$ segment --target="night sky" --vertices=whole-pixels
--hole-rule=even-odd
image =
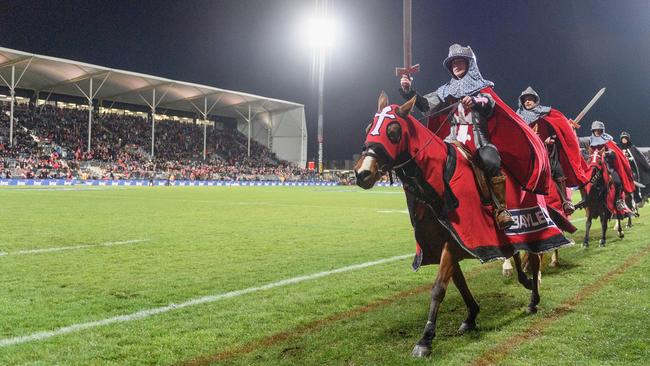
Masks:
[[[298,32],[301,22],[316,4],[314,0],[143,1],[15,1],[1,0],[0,5],[0,46],[244,92],[305,104],[309,137],[309,159],[316,158],[317,95],[310,52]],[[606,123],[607,131],[617,137],[622,130],[629,131],[638,146],[650,146],[650,0],[590,1],[516,1],[414,0],[413,5],[413,60],[421,65],[421,72],[415,75],[414,87],[421,92],[432,91],[451,77],[441,64],[451,43],[471,44],[484,77],[495,82],[497,93],[515,109],[519,93],[530,84],[539,92],[543,104],[556,108],[573,118],[602,86],[608,91],[585,119],[579,134],[588,135],[590,122],[598,118]],[[402,64],[402,1],[330,0],[329,8],[341,23],[341,36],[328,61],[325,76],[324,159],[348,159],[360,150],[364,137],[363,131],[375,112],[378,94],[385,89],[393,102],[402,102],[393,68]]]

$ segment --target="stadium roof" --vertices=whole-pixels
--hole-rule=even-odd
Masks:
[[[90,79],[94,81],[93,89],[94,99],[141,105],[151,105],[154,89],[157,96],[157,110],[170,109],[191,112],[205,112],[205,105],[207,101],[207,109],[213,106],[211,113],[223,116],[242,117],[237,112],[247,115],[249,105],[253,113],[268,112],[299,108],[303,108],[301,104],[239,92],[133,72],[116,69],[59,58],[29,53],[0,47],[0,74],[8,81],[11,76],[7,72],[7,66],[16,65],[16,79],[25,70],[17,86],[18,88],[87,98],[90,90]]]
[[[162,113],[166,110],[184,111],[206,116],[215,115],[235,118],[241,121],[254,121],[254,125],[262,125],[271,132],[268,138],[259,130],[251,137],[271,147],[281,158],[303,164],[306,156],[306,138],[304,112],[304,106],[301,104],[198,84],[116,69],[59,58],[41,55],[0,47],[0,85],[5,84],[11,88],[13,70],[13,82],[15,88],[32,90],[40,92],[40,97],[44,98],[50,93],[72,96],[104,102],[103,106],[108,106],[106,102],[115,102],[146,106],[155,106],[157,113]],[[283,151],[288,147],[275,146],[269,139],[300,144],[299,153]]]

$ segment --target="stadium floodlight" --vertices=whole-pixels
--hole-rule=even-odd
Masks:
[[[306,43],[312,48],[317,51],[331,49],[335,44],[338,34],[338,24],[335,19],[328,17],[314,17],[308,19],[306,22],[304,34],[306,38]]]

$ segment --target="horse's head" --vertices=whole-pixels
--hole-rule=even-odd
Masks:
[[[604,157],[604,149],[593,149],[590,155],[589,162],[589,166],[591,173],[590,179],[590,183],[594,186],[598,186],[603,177],[603,170],[605,166]]]
[[[408,155],[408,140],[409,124],[412,124],[410,113],[415,103],[415,97],[400,106],[389,104],[387,95],[382,91],[378,103],[378,109],[373,121],[367,128],[365,144],[360,158],[355,165],[354,170],[358,187],[366,189],[372,188],[379,178],[386,172],[390,170],[396,165],[403,162]]]

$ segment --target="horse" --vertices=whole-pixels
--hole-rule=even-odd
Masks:
[[[476,319],[480,309],[469,289],[459,263],[463,259],[476,258],[460,242],[441,215],[445,210],[443,187],[449,182],[445,181],[446,169],[450,154],[458,154],[455,169],[468,177],[473,175],[469,160],[456,145],[447,144],[410,114],[415,102],[415,97],[400,106],[389,105],[387,96],[382,91],[378,103],[378,111],[373,122],[366,130],[366,140],[363,151],[354,168],[357,185],[364,189],[370,189],[385,173],[394,171],[403,184],[416,239],[418,252],[426,252],[420,248],[428,248],[423,264],[439,263],[439,269],[432,288],[428,318],[421,337],[410,354],[415,357],[428,357],[432,350],[432,341],[435,336],[437,315],[451,279],[458,289],[467,309],[467,316],[458,329],[458,333],[462,334],[476,329]],[[519,253],[511,248],[510,256],[514,259],[518,281],[532,293],[526,310],[530,314],[536,313],[540,299],[538,282],[539,262],[537,255],[530,255],[531,279],[522,271]],[[477,195],[478,186],[472,177],[472,184],[466,184],[462,191],[456,194],[465,199]],[[375,140],[381,136],[381,143]],[[429,172],[425,178],[423,171]]]
[[[583,247],[588,249],[589,245],[591,224],[593,219],[599,218],[601,225],[601,237],[599,241],[600,248],[606,246],[606,235],[608,226],[608,222],[612,217],[612,210],[616,211],[614,202],[609,202],[616,199],[609,192],[614,190],[613,183],[609,181],[608,176],[607,167],[603,150],[595,150],[591,152],[589,160],[589,167],[591,170],[591,176],[590,181],[587,186],[587,196],[580,208],[585,208],[586,218],[585,236],[583,242]],[[617,225],[616,229],[620,240],[624,238],[621,222],[621,215],[616,214]]]

